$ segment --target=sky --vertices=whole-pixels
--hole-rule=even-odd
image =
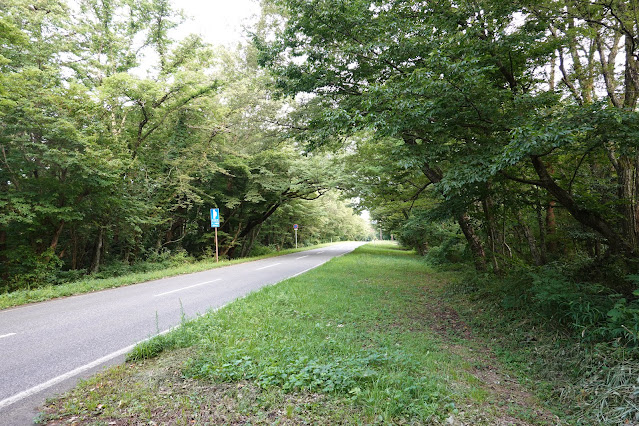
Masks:
[[[244,38],[242,26],[256,21],[260,11],[259,0],[172,0],[173,6],[177,9],[182,9],[187,16],[187,21],[178,28],[175,34],[177,38],[181,39],[189,34],[194,33],[202,35],[205,41],[217,45],[234,46]]]

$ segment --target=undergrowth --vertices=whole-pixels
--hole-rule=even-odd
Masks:
[[[574,424],[625,424],[639,422],[639,304],[636,299],[637,291],[629,298],[604,285],[583,279],[582,266],[551,264],[544,267],[515,269],[502,278],[491,274],[481,274],[468,270],[457,276],[457,285],[446,289],[449,299],[462,308],[464,315],[478,331],[499,342],[498,356],[526,376],[544,399],[558,399]],[[629,283],[636,282],[636,277],[624,277]]]

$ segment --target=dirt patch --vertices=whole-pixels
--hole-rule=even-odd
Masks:
[[[516,425],[544,424],[555,425],[561,422],[558,418],[540,405],[536,398],[515,379],[504,372],[497,358],[485,342],[474,336],[470,327],[451,306],[446,303],[435,291],[428,287],[423,287],[414,302],[410,304],[405,316],[413,323],[410,330],[427,327],[441,337],[445,344],[446,349],[459,356],[469,365],[467,372],[479,382],[482,389],[487,393],[486,402],[480,406],[467,405],[465,411],[448,419],[448,424],[456,425],[475,424]],[[492,412],[491,417],[485,415]],[[458,342],[460,338],[465,342]]]
[[[480,359],[481,364],[475,364],[470,371],[471,374],[482,382],[485,389],[489,390],[490,394],[490,400],[498,407],[504,407],[499,414],[499,424],[518,425],[526,425],[531,423],[512,416],[506,411],[511,411],[516,412],[529,418],[536,423],[556,424],[559,423],[559,419],[539,405],[535,397],[531,393],[521,386],[517,380],[510,377],[496,366],[497,361],[493,358],[486,359],[481,356],[468,359],[466,361],[476,361]]]
[[[166,354],[159,360],[130,364],[113,369],[94,378],[74,390],[69,394],[45,407],[41,424],[52,425],[84,425],[93,424],[123,426],[128,425],[211,425],[226,424],[230,425],[249,424],[328,424],[324,419],[347,419],[352,408],[341,405],[326,395],[309,393],[285,394],[263,391],[249,382],[231,383],[215,383],[183,378],[180,369],[185,354]],[[94,406],[91,401],[100,401],[100,405]]]
[[[431,317],[430,328],[442,337],[446,339],[453,337],[469,340],[473,339],[473,336],[470,327],[462,320],[457,312],[445,304],[441,301],[435,301],[439,303],[431,302],[432,310],[430,313]]]

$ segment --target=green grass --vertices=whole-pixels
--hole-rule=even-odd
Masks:
[[[550,402],[549,406],[567,423],[580,425],[601,424],[609,425],[634,424],[639,420],[639,389],[637,378],[639,363],[636,350],[630,350],[617,342],[592,342],[577,335],[569,324],[561,323],[547,314],[525,304],[515,306],[510,300],[513,294],[517,295],[517,287],[507,279],[499,279],[487,275],[479,276],[469,271],[444,271],[440,269],[439,274],[450,274],[451,282],[438,289],[438,293],[447,303],[454,305],[459,315],[465,319],[482,340],[492,342],[494,356],[539,398]],[[520,411],[520,417],[525,416],[525,411]]]
[[[221,309],[185,323],[172,332],[138,345],[128,356],[129,363],[88,381],[63,398],[50,402],[41,420],[68,419],[90,424],[157,422],[169,424],[244,423],[387,424],[391,423],[436,424],[449,421],[488,425],[524,418],[531,423],[556,424],[557,419],[550,416],[514,384],[504,386],[493,357],[477,349],[478,343],[468,337],[468,330],[449,307],[441,304],[430,289],[441,287],[449,277],[430,270],[420,258],[391,244],[369,244],[308,273],[256,292]]]
[[[57,298],[87,293],[139,283],[179,275],[193,273],[216,268],[298,252],[326,246],[331,244],[321,244],[316,246],[284,250],[254,257],[229,260],[221,260],[217,264],[214,259],[208,259],[198,262],[185,264],[164,269],[130,274],[112,278],[87,278],[73,282],[5,293],[0,293],[0,310],[30,303],[46,301]]]

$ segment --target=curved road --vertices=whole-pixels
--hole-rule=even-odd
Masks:
[[[264,286],[298,275],[322,264],[334,257],[350,252],[363,243],[350,242],[317,249],[134,285],[9,309],[0,312],[0,425],[31,425],[37,409],[49,397],[69,389],[81,378],[87,377],[108,365],[122,362],[124,355],[138,342],[180,324],[182,314],[189,318],[224,305]]]

